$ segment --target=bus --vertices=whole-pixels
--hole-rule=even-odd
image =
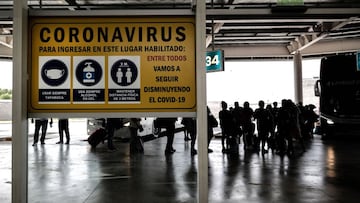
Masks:
[[[345,54],[328,56],[321,59],[320,73],[320,77],[315,84],[315,96],[319,96],[320,129],[320,133],[323,138],[334,136],[336,134],[348,134],[350,135],[360,131],[360,72],[357,59],[357,54],[351,53],[347,53]]]

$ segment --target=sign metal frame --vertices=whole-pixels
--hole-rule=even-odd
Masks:
[[[61,117],[73,117],[93,115],[95,113],[106,114],[110,117],[119,116],[119,113],[129,116],[134,115],[154,115],[169,116],[175,113],[194,117],[196,110],[195,26],[194,16],[161,18],[157,17],[150,18],[134,17],[104,17],[90,18],[81,16],[76,18],[58,17],[30,17],[29,22],[29,73],[30,77],[29,86],[28,112],[31,117],[39,117],[49,114]],[[85,73],[85,65],[90,61],[91,67],[98,62],[102,72],[102,78],[98,80],[100,84],[92,85],[96,88],[88,88],[86,83],[81,83],[81,77],[87,76],[92,77],[90,72]],[[128,80],[129,86],[122,84],[131,68],[130,72],[139,74],[136,82]],[[62,61],[68,69],[53,65],[56,60]],[[117,74],[120,65],[122,69],[121,77]],[[64,80],[64,68],[69,76]],[[39,103],[39,98],[43,99]],[[58,88],[57,83],[61,84]],[[127,101],[118,101],[122,99]]]

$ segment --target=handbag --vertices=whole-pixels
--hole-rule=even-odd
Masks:
[[[214,116],[212,115],[210,115],[210,121],[211,127],[212,127],[215,128],[213,127],[218,127],[218,122]]]

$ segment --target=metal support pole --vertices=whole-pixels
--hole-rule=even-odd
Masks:
[[[27,120],[27,90],[26,86],[27,82],[27,31],[27,20],[28,16],[27,7],[27,0],[18,0],[14,2],[13,25],[14,29],[13,34],[14,43],[13,50],[13,95],[12,102],[13,100],[12,109],[12,203],[26,203],[28,198],[28,135],[27,131],[28,127]]]
[[[206,70],[205,66],[206,46],[206,4],[205,0],[197,0],[196,7],[196,82],[197,90],[196,88],[197,96],[197,121],[198,143],[198,203],[208,203],[208,153],[207,124],[207,110],[206,106],[207,102],[206,98]]]
[[[302,79],[302,57],[300,52],[296,52],[293,59],[294,61],[294,79],[295,97],[295,103],[303,102],[303,95],[302,88],[303,90]]]

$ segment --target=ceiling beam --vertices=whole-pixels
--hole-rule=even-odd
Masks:
[[[220,49],[224,50],[225,58],[229,59],[254,58],[270,58],[289,57],[294,56],[288,52],[286,46],[274,45],[267,45],[269,46],[261,45],[250,45],[234,46],[220,45],[215,47],[215,49]],[[354,52],[360,49],[360,40],[356,39],[341,39],[343,40],[325,41],[326,42],[321,41],[305,49],[301,52],[304,57],[307,56],[325,55],[327,54],[347,52]]]
[[[301,52],[305,49],[313,45],[328,36],[330,32],[339,30],[340,29],[346,25],[357,19],[352,17],[343,21],[334,23],[329,27],[328,28],[329,24],[321,24],[320,28],[322,32],[321,34],[317,35],[302,35],[291,42],[289,44],[287,47],[289,51],[290,54],[294,54],[297,52]]]
[[[213,34],[215,34],[219,32],[224,24],[225,23],[215,23],[217,24],[212,24],[211,33],[206,36],[206,47],[208,47],[213,41],[213,36],[214,38]]]
[[[104,10],[76,10],[76,12],[68,10],[46,10],[30,9],[29,12],[29,16],[35,16],[46,17],[50,16],[63,17],[63,16],[68,17],[80,17],[84,16],[97,17],[104,16],[108,17],[109,16],[113,17],[122,16],[193,16],[195,15],[193,11],[188,9],[175,9],[169,10],[149,9],[145,10],[139,9],[128,9],[119,11],[115,9],[111,10],[112,9]]]
[[[11,36],[0,36],[0,44],[9,48],[13,48],[13,37]]]
[[[318,55],[325,54],[337,53],[346,52],[355,52],[359,50],[360,50],[360,40],[358,39],[340,39],[338,40],[321,41],[308,48],[303,50],[301,53],[304,56]]]
[[[211,28],[211,33],[209,34],[207,34],[206,39],[206,48],[213,42],[214,34],[218,33],[220,31],[224,24],[223,22],[216,23],[215,24],[213,20],[211,20],[212,27]],[[229,5],[233,4],[235,0],[228,0],[227,4]],[[234,6],[230,6],[229,9],[230,10],[234,9],[236,7]]]
[[[0,58],[4,57],[5,58],[12,58],[13,53],[12,52],[13,49],[8,47],[9,46],[4,46],[4,45],[0,43]]]
[[[4,19],[6,20],[13,19],[13,11],[9,9],[0,9],[0,20],[4,20]]]
[[[285,47],[286,46],[268,46],[260,45],[258,46],[254,45],[248,46],[245,45],[241,46],[215,46],[215,49],[220,49],[224,50],[224,54],[225,58],[242,58],[261,57],[289,57],[291,56]]]
[[[327,16],[330,18],[337,18],[341,17],[342,18],[350,15],[353,16],[358,16],[360,12],[360,8],[356,7],[352,8],[309,8],[303,13],[298,13],[289,11],[285,13],[273,13],[271,8],[246,8],[227,9],[206,9],[207,19],[225,20],[234,19],[250,19],[255,16],[258,20],[266,17],[265,19],[269,19],[270,15],[273,18],[280,18],[285,16],[290,19],[303,18],[307,16],[309,18],[314,18],[323,16]]]
[[[241,19],[214,19],[214,23],[242,23],[247,24],[260,23],[294,23],[294,21],[300,23],[309,23],[328,22],[337,22],[343,20],[347,18],[324,18],[326,17],[308,18],[306,17],[294,19],[284,18],[262,18],[264,19],[254,18],[249,16],[249,18]],[[206,22],[211,24],[211,20],[208,19]]]

